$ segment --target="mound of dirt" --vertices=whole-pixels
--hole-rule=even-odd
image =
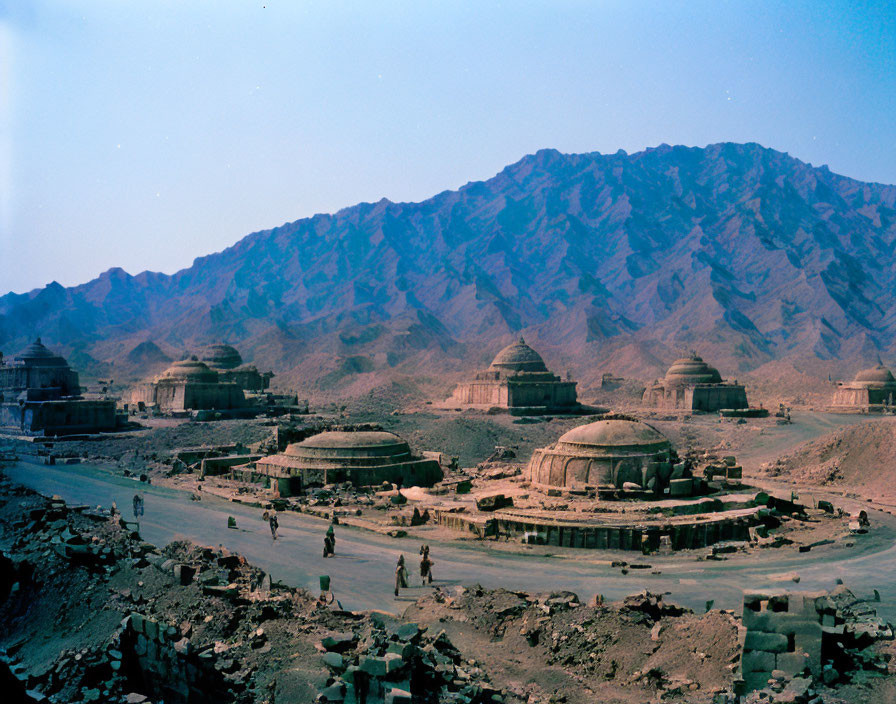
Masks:
[[[896,498],[896,418],[883,418],[878,420],[842,428],[799,446],[792,452],[767,465],[765,469],[770,476],[780,476],[799,484],[845,487],[866,495]]]

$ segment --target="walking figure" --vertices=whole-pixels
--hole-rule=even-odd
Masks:
[[[272,510],[269,515],[268,519],[273,541],[277,539],[277,533],[279,525],[278,517],[276,511]]]
[[[334,556],[334,538],[328,532],[325,536],[324,541],[323,558]]]
[[[335,551],[335,532],[332,524],[328,526],[328,529],[326,535],[329,537],[331,545],[331,552]]]
[[[395,596],[399,596],[399,588],[408,588],[407,575],[408,575],[403,554],[399,556],[395,572],[395,587],[394,592]]]
[[[421,556],[420,567],[420,571],[422,584],[424,585],[428,583],[431,584],[433,580],[432,573],[432,568],[433,562],[430,558],[429,554],[430,550],[428,545],[422,545],[420,551]]]
[[[135,519],[139,519],[144,513],[144,500],[142,496],[136,493],[133,498],[133,511]]]

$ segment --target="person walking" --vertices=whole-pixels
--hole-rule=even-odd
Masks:
[[[273,540],[277,540],[277,533],[279,525],[278,517],[276,511],[272,510],[269,515],[268,520]]]
[[[144,511],[144,501],[142,496],[136,493],[133,498],[133,511],[135,519],[139,519],[143,515]]]
[[[331,552],[335,552],[335,533],[334,528],[332,523],[328,527],[326,535],[329,537],[331,546]]]
[[[323,557],[325,558],[334,556],[335,552],[334,545],[334,539],[329,532],[325,535],[324,542]]]
[[[399,595],[399,588],[408,588],[407,579],[407,571],[403,554],[399,556],[395,572],[395,586],[394,593],[396,597]]]
[[[433,580],[432,573],[432,567],[433,563],[430,558],[428,545],[423,545],[420,552],[421,556],[420,567],[421,581],[423,585],[431,584]]]

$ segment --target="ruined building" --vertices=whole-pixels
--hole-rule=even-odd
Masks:
[[[632,418],[622,416],[601,420],[575,428],[562,435],[556,443],[548,447],[534,450],[526,474],[533,485],[544,488],[595,489],[604,494],[619,492],[646,492],[676,496],[689,496],[694,489],[693,482],[683,463],[678,462],[672,445],[664,435],[650,425]]]
[[[541,356],[521,339],[501,350],[487,369],[477,372],[471,381],[461,384],[455,391],[450,401],[464,405],[506,408],[513,413],[528,414],[558,413],[575,411],[578,407],[576,395],[576,382],[562,379],[548,370]]]
[[[77,372],[71,369],[65,359],[48,350],[39,338],[10,363],[6,363],[0,353],[0,427],[27,434],[53,435],[96,432],[114,430],[116,426],[115,402],[111,400],[87,400],[80,397],[81,390]]]
[[[210,368],[218,373],[220,382],[233,382],[245,391],[252,393],[260,393],[266,391],[270,385],[270,381],[274,374],[270,371],[262,373],[253,365],[244,365],[241,355],[234,347],[224,344],[214,344],[203,349],[198,358]]]
[[[283,453],[257,460],[255,473],[269,478],[271,485],[279,496],[289,496],[299,493],[309,486],[318,486],[347,481],[357,486],[372,486],[388,482],[410,485],[430,486],[442,478],[441,468],[435,460],[414,457],[407,442],[392,433],[381,431],[360,431],[356,432],[331,431],[318,434],[298,443],[290,444]]]
[[[676,360],[670,367],[662,380],[658,380],[644,390],[643,401],[645,406],[666,409],[680,409],[690,411],[714,412],[723,409],[747,409],[748,404],[744,385],[724,381],[717,369],[707,364],[695,352],[689,356]]]
[[[151,382],[140,385],[132,390],[130,397],[132,403],[158,407],[162,412],[178,412],[194,410],[225,410],[245,408],[247,404],[242,388],[232,381],[222,381],[218,372],[210,369],[208,365],[194,357],[173,363],[163,374]]]
[[[838,383],[832,403],[832,410],[864,412],[878,412],[893,406],[896,401],[896,379],[891,372],[879,359],[876,367],[858,372],[852,382]]]

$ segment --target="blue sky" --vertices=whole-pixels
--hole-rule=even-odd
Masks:
[[[0,0],[0,292],[29,290],[55,280],[67,286],[84,282],[113,266],[171,273],[257,229],[383,197],[410,202],[490,176],[527,154],[548,146],[567,152],[638,150],[665,142],[700,146],[719,141],[755,141],[858,179],[896,184],[896,11],[892,2],[761,1],[615,2],[364,2],[238,1]]]

